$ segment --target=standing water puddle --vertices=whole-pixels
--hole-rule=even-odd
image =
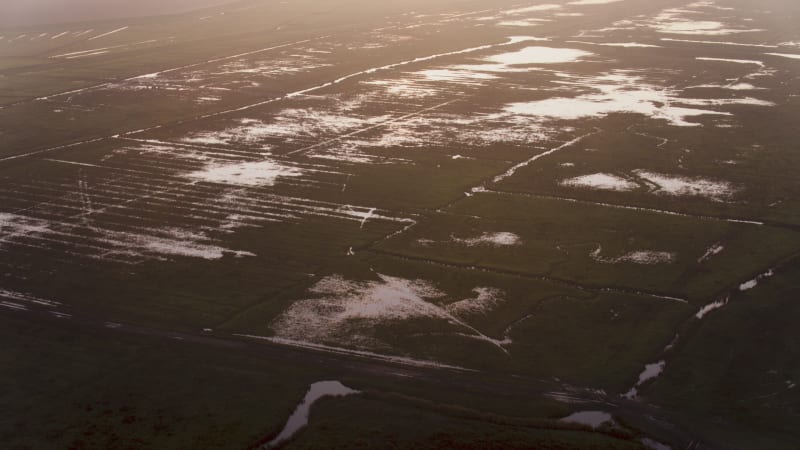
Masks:
[[[563,422],[580,424],[589,426],[593,428],[597,428],[604,424],[608,424],[615,425],[615,422],[611,414],[603,411],[585,411],[573,413],[569,416],[559,419]]]
[[[286,424],[280,434],[261,448],[264,449],[273,448],[292,437],[295,433],[308,424],[309,413],[312,405],[318,400],[327,396],[341,397],[359,393],[360,392],[349,388],[337,381],[323,381],[311,384],[310,387],[303,400],[297,407],[289,418]]]

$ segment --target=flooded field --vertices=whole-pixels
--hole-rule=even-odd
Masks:
[[[45,347],[63,335],[139,335],[160,339],[199,345],[187,366],[231,367],[231,380],[268,369],[250,362],[253,352],[284,368],[267,382],[278,399],[268,420],[249,414],[226,426],[223,409],[211,427],[239,430],[217,448],[355,443],[332,408],[374,415],[375,403],[390,404],[401,434],[410,410],[448,418],[447,432],[457,434],[467,416],[484,424],[488,436],[504,423],[504,445],[640,448],[732,448],[732,443],[790,449],[799,422],[796,409],[788,408],[770,425],[738,415],[734,406],[697,400],[683,407],[666,400],[690,375],[691,363],[704,368],[712,352],[696,340],[765,289],[777,303],[789,298],[800,245],[800,187],[796,124],[800,114],[800,7],[785,1],[580,0],[551,2],[411,1],[397,5],[247,0],[173,15],[0,28],[0,314],[21,330],[6,339]],[[55,445],[187,445],[189,435],[174,437],[157,428],[110,440],[108,428],[79,439],[66,432],[49,432]],[[772,398],[795,398],[800,366],[795,352],[774,369],[769,359],[753,370],[752,380],[777,369],[782,389],[748,390],[748,407],[772,411]],[[340,379],[339,390],[308,396],[282,432],[291,402],[318,379]],[[9,417],[1,439],[20,449],[32,444],[6,431],[23,426],[20,417]],[[402,448],[437,445],[423,429],[400,439]],[[358,390],[361,395],[321,402],[319,429],[307,410],[318,396],[343,396]],[[515,397],[523,391],[531,405],[480,399]],[[362,443],[386,442],[387,435],[364,433]],[[696,381],[706,389],[723,377],[718,366],[712,381]],[[639,420],[668,404],[656,421]],[[17,413],[37,406],[18,399]],[[464,379],[449,390],[446,377]],[[231,355],[209,348],[230,345]]]

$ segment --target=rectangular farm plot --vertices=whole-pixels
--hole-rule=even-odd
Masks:
[[[524,275],[546,277],[591,287],[646,292],[650,294],[677,298],[681,301],[702,302],[733,287],[766,265],[776,262],[800,248],[800,238],[793,232],[771,227],[671,215],[633,209],[619,209],[585,203],[507,194],[477,193],[412,228],[407,233],[379,244],[376,250],[413,258],[463,266],[474,266]]]
[[[6,166],[2,172],[4,185],[0,192],[4,207],[0,211],[2,269],[5,274],[4,288],[38,298],[52,299],[67,309],[81,307],[111,317],[177,326],[212,327],[260,300],[308,278],[308,273],[343,261],[351,248],[361,248],[412,223],[409,215],[396,216],[382,209],[314,199],[285,192],[284,181],[303,183],[302,177],[274,175],[273,186],[264,177],[272,173],[261,166],[257,177],[248,178],[246,162],[233,162],[230,172],[208,169],[209,159],[224,158],[210,149],[181,146],[163,146],[122,141],[89,144],[61,153],[58,158],[27,159]]]
[[[587,290],[560,283],[476,269],[461,268],[388,256],[358,258],[357,254],[353,262],[320,274],[276,299],[262,302],[224,325],[224,331],[258,337],[286,344],[359,352],[389,358],[405,358],[422,364],[453,365],[469,369],[509,371],[540,376],[561,376],[574,381],[589,381],[594,386],[612,387],[611,379],[622,385],[635,377],[648,357],[670,342],[675,326],[693,313],[694,308],[683,303],[643,296]],[[586,343],[610,342],[602,349]]]
[[[560,297],[549,298],[539,302],[526,318],[514,326],[509,337],[519,344],[514,347],[515,367],[519,371],[544,376],[553,376],[571,382],[619,392],[626,390],[640,372],[642,367],[663,350],[673,340],[675,330],[694,309],[691,305],[643,296],[607,293],[594,295],[590,298]]]
[[[784,117],[797,115],[790,107],[779,106],[764,112],[758,117],[775,117],[774,122],[782,126],[754,126],[755,118],[744,126],[728,128],[708,128],[699,133],[694,127],[671,127],[648,124],[631,124],[620,117],[610,117],[602,120],[603,130],[585,136],[582,140],[542,158],[486,186],[500,191],[519,192],[688,213],[698,215],[758,221],[793,227],[800,222],[793,207],[800,189],[793,169],[799,161],[793,139],[783,131]]]

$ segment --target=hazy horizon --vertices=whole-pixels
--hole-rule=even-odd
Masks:
[[[38,25],[136,17],[177,13],[233,2],[238,0],[140,0],[133,2],[126,0],[4,0],[0,5],[0,28],[15,28]]]

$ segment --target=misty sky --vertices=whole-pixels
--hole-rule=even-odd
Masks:
[[[236,0],[0,0],[0,27],[8,28],[47,23],[73,22],[78,21],[163,14],[177,12],[235,1]]]

